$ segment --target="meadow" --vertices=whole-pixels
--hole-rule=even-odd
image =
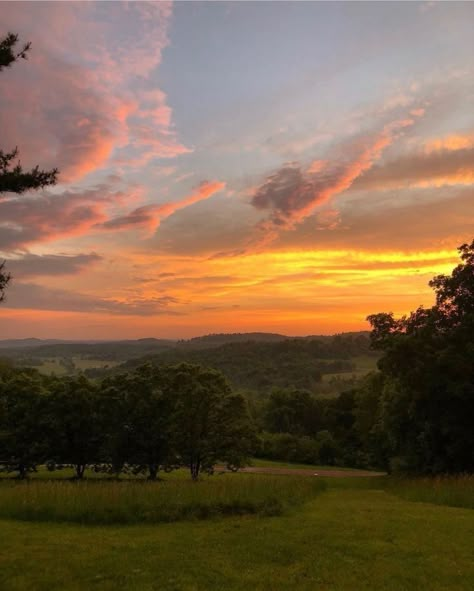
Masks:
[[[119,363],[116,361],[89,358],[78,356],[73,356],[69,358],[55,357],[37,359],[35,367],[41,373],[48,375],[54,374],[60,376],[68,375],[89,369],[98,368],[104,369],[114,367]]]
[[[385,486],[387,491],[395,494],[409,501],[431,503],[456,507],[461,507],[474,509],[474,476],[466,474],[457,476],[439,476],[431,478],[391,478],[384,481]]]
[[[74,591],[88,589],[107,591],[118,588],[133,591],[203,591],[224,590],[297,591],[378,589],[387,591],[466,590],[474,589],[474,514],[472,508],[473,477],[439,479],[435,487],[429,479],[410,481],[384,477],[362,478],[329,478],[235,474],[213,475],[193,484],[177,473],[155,483],[90,479],[82,483],[37,479],[29,483],[17,483],[5,478],[0,484],[0,590],[5,591],[42,590]],[[456,490],[456,495],[431,497],[433,489]],[[275,512],[272,499],[278,498],[280,505]],[[215,508],[203,513],[195,507]],[[464,507],[445,506],[454,503]],[[171,513],[179,507],[179,515]]]
[[[281,515],[289,509],[300,505],[326,488],[325,481],[315,479],[281,478],[273,476],[257,478],[247,474],[220,474],[213,477],[203,477],[197,482],[174,475],[159,482],[151,482],[144,480],[129,480],[119,481],[101,478],[90,479],[79,482],[56,479],[49,480],[41,479],[26,481],[4,480],[0,486],[0,518],[17,519],[31,521],[73,522],[83,524],[120,524],[168,522],[189,519],[202,519],[232,515],[257,514],[267,516]]]

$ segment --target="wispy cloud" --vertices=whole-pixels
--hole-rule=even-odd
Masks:
[[[156,205],[147,205],[139,207],[124,215],[113,218],[101,224],[102,228],[111,230],[137,228],[143,228],[149,233],[153,233],[159,226],[162,220],[165,219],[177,211],[199,202],[207,199],[224,188],[226,183],[215,181],[203,181],[191,194],[177,201]]]
[[[2,73],[0,125],[2,129],[2,145],[19,146],[24,164],[35,165],[40,154],[42,166],[59,166],[61,182],[79,180],[89,173],[101,169],[113,158],[122,165],[144,163],[156,158],[171,158],[190,151],[178,141],[172,122],[172,115],[165,93],[157,86],[156,72],[161,62],[163,49],[169,43],[167,34],[172,6],[168,3],[70,3],[49,3],[48,5],[29,2],[28,6],[5,2],[2,6],[2,25],[19,32],[24,39],[34,42],[29,61]]]
[[[291,163],[284,166],[268,177],[253,195],[251,202],[255,208],[270,213],[258,226],[263,235],[263,243],[273,240],[281,230],[293,229],[295,226],[314,213],[316,208],[326,203],[332,198],[351,187],[355,180],[372,167],[383,151],[389,145],[399,136],[403,129],[414,124],[415,119],[411,117],[396,120],[386,124],[380,132],[363,136],[338,147],[339,157],[316,161],[304,171],[299,164]]]
[[[23,256],[8,260],[8,267],[15,280],[20,280],[26,277],[57,276],[76,274],[88,268],[92,265],[102,260],[102,257],[96,253],[70,255],[58,254],[37,255],[28,253]]]
[[[55,289],[32,283],[14,282],[2,307],[7,308],[78,312],[97,313],[106,313],[115,315],[138,316],[151,316],[163,314],[174,315],[180,315],[179,311],[173,309],[173,305],[179,303],[175,297],[164,295],[147,298],[147,297],[122,299],[107,298],[60,289]]]
[[[126,200],[130,199],[133,192],[113,191],[105,185],[87,190],[71,190],[60,193],[52,193],[46,192],[40,195],[30,195],[14,196],[7,194],[0,202],[0,251],[11,251],[26,247],[31,244],[49,242],[56,239],[81,235],[89,231],[96,225],[106,221],[108,217],[107,211],[111,204],[119,204]]]
[[[429,149],[411,153],[378,166],[375,166],[354,183],[354,189],[375,190],[414,187],[440,187],[444,185],[469,185],[474,184],[474,146],[465,143],[462,147],[457,148],[452,139],[448,140],[443,140],[428,143]]]

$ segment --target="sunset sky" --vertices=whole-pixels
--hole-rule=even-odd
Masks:
[[[22,165],[60,168],[59,185],[40,192],[0,195],[0,255],[14,279],[0,308],[0,338],[43,337],[90,339],[157,337],[182,338],[213,332],[271,331],[290,335],[323,334],[367,328],[366,315],[382,311],[405,312],[434,301],[427,281],[436,273],[449,272],[457,260],[456,246],[474,238],[474,2],[285,3],[1,2],[0,36],[12,31],[32,44],[29,58],[0,73],[0,148],[19,148]]]

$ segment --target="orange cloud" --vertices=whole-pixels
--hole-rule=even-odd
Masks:
[[[474,147],[474,134],[467,135],[453,134],[442,138],[431,139],[424,144],[424,149],[427,154],[428,153],[443,151],[453,151],[465,149],[469,149]]]
[[[452,137],[448,139],[438,140],[429,144],[430,149],[403,156],[379,166],[375,166],[358,179],[354,185],[354,189],[371,190],[381,190],[406,187],[438,187],[446,185],[469,185],[474,184],[474,141],[470,148],[467,143],[467,138],[463,138],[462,144],[458,137],[455,141]],[[457,149],[456,145],[465,146]]]
[[[36,243],[50,242],[59,238],[67,238],[81,235],[88,232],[98,224],[105,222],[108,218],[107,210],[110,205],[123,202],[129,194],[118,190],[113,192],[104,187],[81,191],[67,191],[55,194],[46,192],[38,196],[34,195],[6,197],[0,201],[0,250],[7,252]]]
[[[314,160],[308,168],[306,172],[309,174],[315,174],[320,172],[321,171],[327,166],[328,162],[325,160]]]
[[[116,338],[150,336],[187,337],[208,332],[265,330],[290,334],[318,334],[346,330],[366,329],[365,315],[390,308],[399,315],[422,304],[429,305],[433,302],[433,292],[427,285],[427,280],[436,273],[449,271],[458,260],[452,248],[434,248],[412,252],[401,250],[363,250],[351,248],[290,249],[210,260],[202,257],[159,255],[145,252],[130,259],[115,254],[115,262],[109,261],[98,268],[88,267],[88,278],[68,276],[68,290],[38,283],[20,284],[0,311],[3,332],[7,336],[15,327],[16,335],[27,330],[39,336],[46,325],[49,337],[62,335],[64,326],[76,337]],[[138,272],[146,276],[146,282],[138,282],[131,277]],[[93,292],[84,292],[84,286],[93,287]]]
[[[264,235],[258,244],[262,245],[274,240],[281,229],[291,229],[311,215],[317,207],[326,203],[333,197],[348,189],[364,172],[370,169],[386,147],[390,145],[406,127],[413,125],[414,118],[396,120],[384,126],[378,135],[359,138],[338,151],[345,152],[350,156],[336,158],[332,160],[314,162],[305,173],[295,164],[286,165],[266,179],[265,183],[255,192],[251,202],[258,210],[270,210],[270,216],[257,226]]]
[[[125,215],[113,218],[100,225],[105,229],[119,229],[144,228],[150,234],[154,232],[159,226],[162,220],[165,219],[177,211],[196,203],[207,199],[225,187],[225,183],[217,181],[203,181],[194,192],[180,200],[159,205],[145,205],[134,210]]]

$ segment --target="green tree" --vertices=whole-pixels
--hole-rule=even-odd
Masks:
[[[48,428],[50,435],[49,440],[50,444],[49,459],[61,464],[72,464],[75,470],[76,478],[82,479],[87,465],[99,463],[101,459],[101,452],[104,446],[104,431],[98,387],[83,376],[74,376],[54,380],[50,386],[51,393],[49,397],[48,414]]]
[[[461,262],[449,275],[439,275],[430,282],[436,293],[436,304],[428,309],[420,308],[406,317],[395,319],[392,314],[378,314],[367,317],[373,327],[372,339],[375,346],[384,352],[379,364],[384,380],[381,402],[380,419],[389,444],[393,467],[420,472],[457,472],[474,470],[474,430],[472,424],[474,413],[474,242],[459,247]]]
[[[104,428],[105,436],[105,456],[117,475],[127,463],[132,466],[135,473],[147,471],[149,480],[155,480],[161,468],[168,468],[171,461],[170,440],[170,425],[173,401],[170,397],[164,382],[168,377],[160,369],[148,364],[138,368],[132,373],[112,377],[103,382],[102,411],[105,421]]]
[[[319,462],[319,445],[314,437],[303,436],[299,436],[288,433],[274,433],[262,432],[259,437],[259,448],[257,451],[257,456],[273,460],[277,460],[289,462],[315,464]]]
[[[334,465],[338,456],[340,453],[340,449],[333,435],[327,430],[324,430],[317,433],[316,438],[318,446],[318,450],[319,460],[322,464],[327,465]]]
[[[382,399],[385,383],[385,376],[380,372],[372,372],[364,377],[355,391],[354,424],[354,430],[360,445],[358,462],[366,466],[387,468],[389,454],[387,438],[382,422]]]
[[[248,416],[245,400],[239,394],[233,394],[223,375],[217,371],[190,364],[181,364],[167,369],[168,378],[167,385],[176,401],[173,419],[173,432],[172,441],[178,462],[190,469],[192,479],[196,480],[202,470],[211,474],[217,461],[224,462],[229,468],[236,469],[243,465],[249,456],[256,442],[255,435]]]
[[[321,407],[318,400],[309,392],[305,390],[291,389],[273,389],[266,405],[264,420],[266,428],[271,432],[280,433],[290,433],[296,435],[314,435],[321,427],[322,414]]]
[[[45,426],[45,412],[48,393],[44,383],[44,378],[34,370],[11,370],[2,372],[0,379],[0,465],[4,470],[18,472],[19,478],[25,478],[29,472],[36,470],[36,465],[44,460],[47,450],[47,444]]]

